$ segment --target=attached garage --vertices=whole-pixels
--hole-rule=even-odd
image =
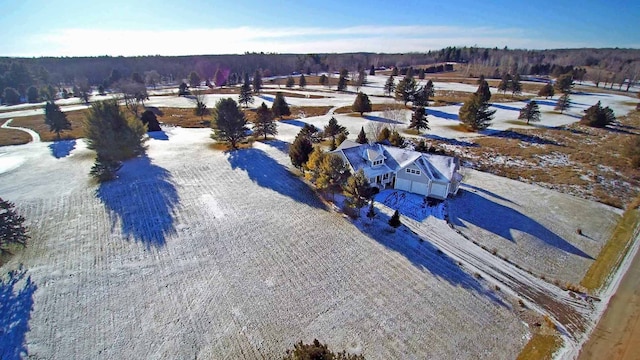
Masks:
[[[449,185],[435,182],[432,182],[431,189],[431,195],[434,197],[443,198],[441,199],[446,199],[448,194],[448,186]]]
[[[413,181],[409,180],[400,178],[396,178],[395,189],[401,190],[418,194],[425,195],[425,196],[429,194],[428,184],[422,183],[423,182]],[[446,187],[445,190],[446,192]]]

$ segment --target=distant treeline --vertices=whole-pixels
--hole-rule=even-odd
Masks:
[[[371,67],[404,68],[422,66],[427,73],[446,71],[441,64],[452,62],[482,66],[501,73],[507,72],[525,75],[549,75],[559,67],[593,67],[629,79],[637,78],[637,73],[640,69],[640,49],[567,49],[545,50],[521,50],[469,47],[448,47],[440,50],[422,53],[388,54],[364,53],[322,54],[294,54],[248,53],[241,55],[148,56],[132,57],[113,57],[109,56],[87,57],[0,58],[0,89],[13,88],[25,100],[28,89],[33,86],[39,90],[49,86],[58,89],[84,83],[94,87],[108,88],[115,80],[136,78],[152,84],[169,83],[176,84],[188,78],[194,70],[202,80],[213,79],[218,69],[231,82],[241,79],[244,73],[253,74],[259,69],[264,77],[300,73],[313,74],[321,72],[336,72],[344,68],[350,71]]]

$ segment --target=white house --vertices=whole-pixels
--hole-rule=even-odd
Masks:
[[[451,194],[457,193],[462,177],[459,172],[460,166],[457,158],[443,155],[427,154],[386,145],[376,144],[359,144],[346,139],[337,149],[331,152],[341,156],[343,160],[350,168],[353,173],[362,169],[372,185],[381,189],[392,188],[406,191],[438,199],[444,200]]]

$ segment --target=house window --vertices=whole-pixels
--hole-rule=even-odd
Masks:
[[[383,176],[384,181],[385,180],[389,178],[389,174],[387,173],[386,172]]]
[[[407,173],[416,175],[420,175],[420,170],[413,169],[409,168],[407,168],[406,171]]]
[[[373,166],[383,165],[381,164],[383,164],[383,160],[377,160],[373,162]]]

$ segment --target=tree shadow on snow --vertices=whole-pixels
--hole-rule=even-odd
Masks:
[[[432,134],[427,134],[423,136],[427,139],[435,140],[444,142],[445,143],[456,146],[465,147],[479,147],[478,143],[474,143],[462,140],[458,140],[454,138],[447,138],[440,136]]]
[[[499,204],[468,190],[460,189],[458,195],[449,201],[449,217],[452,224],[459,227],[466,227],[465,221],[510,241],[515,242],[512,231],[516,230],[530,235],[551,246],[574,255],[593,260],[592,257],[559,236],[548,229],[543,225],[512,208]]]
[[[264,143],[277,149],[285,154],[289,155],[289,149],[290,143],[281,140],[275,139],[271,140],[269,140],[265,142]]]
[[[274,96],[269,96],[262,94],[260,95],[258,95],[258,97],[269,102],[273,102],[275,98]]]
[[[0,282],[0,359],[4,359],[17,360],[28,357],[28,350],[26,346],[26,333],[30,330],[29,323],[34,302],[33,295],[37,288],[36,284],[32,281],[30,277],[26,277],[26,270],[15,270],[9,272]]]
[[[169,140],[169,138],[167,134],[163,131],[149,131],[147,133],[149,137],[156,140],[160,140],[164,141]]]
[[[71,152],[75,149],[76,143],[76,139],[72,140],[63,140],[55,141],[48,145],[49,148],[53,156],[58,159],[63,158],[69,156]]]
[[[442,252],[427,239],[423,239],[414,234],[414,237],[398,237],[396,233],[406,232],[407,233],[413,233],[409,229],[404,226],[399,227],[394,233],[390,232],[390,228],[387,224],[390,217],[383,213],[377,212],[373,226],[368,219],[361,219],[363,226],[359,226],[360,231],[384,246],[402,255],[415,266],[420,269],[425,269],[438,278],[443,280],[454,286],[459,286],[484,296],[500,306],[508,307],[500,297],[486,288],[475,278],[468,273],[462,270],[458,264],[451,258]]]
[[[292,120],[280,120],[279,122],[295,126],[301,127],[301,128],[308,124],[303,121],[299,120],[295,120],[291,119]]]
[[[109,212],[114,227],[119,219],[124,237],[144,243],[147,247],[154,246],[160,247],[166,244],[166,236],[175,233],[174,222],[175,209],[179,203],[179,198],[176,188],[172,183],[170,173],[165,169],[152,164],[147,155],[125,162],[119,171],[117,179],[102,183],[96,192],[97,197],[102,201]]]
[[[459,121],[459,119],[458,114],[452,114],[437,110],[431,108],[427,108],[426,111],[427,115],[431,115],[435,117],[447,120],[452,120]]]
[[[363,118],[370,121],[380,122],[390,124],[403,124],[405,123],[401,122],[385,118],[377,116],[368,115],[364,115]]]
[[[518,111],[518,112],[522,109],[516,107],[499,104],[492,103],[490,107],[494,107],[498,109],[513,111]]]
[[[270,157],[262,150],[250,148],[246,149],[231,151],[228,158],[229,163],[234,170],[238,169],[246,172],[249,178],[260,186],[266,188],[273,190],[294,200],[316,208],[327,210],[324,204],[318,197],[315,191],[297,177],[290,173],[288,169]]]
[[[481,131],[481,133],[492,137],[510,139],[517,140],[531,144],[542,145],[546,145],[565,146],[553,140],[546,139],[540,136],[523,134],[510,130],[496,130],[490,129]]]
[[[463,184],[461,185],[465,187],[463,188],[473,189],[471,190],[481,192],[496,199],[507,202],[512,204],[519,205],[511,200],[503,197],[492,192],[488,190],[475,186],[467,184]]]

